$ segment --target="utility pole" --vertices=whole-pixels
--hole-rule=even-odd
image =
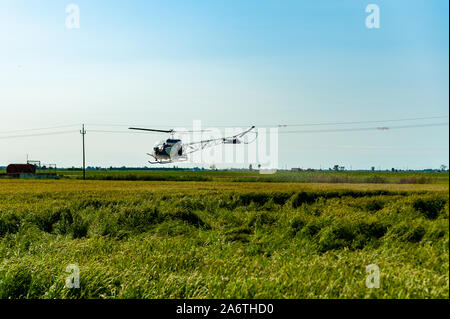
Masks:
[[[80,130],[80,134],[82,135],[82,140],[83,156],[83,180],[85,180],[85,136],[86,132],[84,126],[84,124],[82,124],[82,130]]]

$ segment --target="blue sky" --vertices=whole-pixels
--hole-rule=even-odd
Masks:
[[[232,126],[292,124],[395,119],[448,115],[448,98],[449,1],[187,1],[71,1],[80,7],[80,29],[67,29],[65,25],[67,1],[2,0],[0,14],[0,107],[2,120],[0,129],[0,165],[24,161],[27,154],[44,162],[67,166],[80,166],[80,137],[75,126],[73,134],[11,138],[1,138],[15,134],[13,130],[83,123],[91,130],[100,128],[90,124],[191,126],[193,120],[201,120],[207,126]],[[385,168],[425,168],[448,164],[448,126],[383,131],[329,132],[279,135],[279,165],[320,168],[338,164],[354,168],[380,167]],[[146,166],[145,154],[161,135],[101,134],[92,132],[87,135],[88,166]],[[380,6],[380,29],[369,29],[365,27],[366,7],[370,2]],[[448,118],[394,124],[407,124],[448,122]]]

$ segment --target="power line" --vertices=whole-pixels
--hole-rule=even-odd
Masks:
[[[317,126],[338,125],[359,124],[377,123],[390,122],[411,121],[420,120],[433,119],[444,118],[448,118],[448,114],[444,116],[423,117],[413,118],[394,119],[386,120],[377,120],[359,121],[337,122],[318,123],[300,124],[279,124],[278,127],[300,126]]]
[[[384,127],[364,127],[333,129],[307,130],[279,131],[279,134],[306,133],[335,132],[365,131],[374,130],[385,130],[409,128],[416,128],[448,125],[448,121],[444,123],[414,124],[410,125]],[[413,118],[396,119],[386,120],[357,121],[347,122],[337,122],[301,124],[292,124],[265,126],[267,127],[274,127],[283,128],[292,126],[317,126],[353,124],[373,123],[392,122],[407,121],[433,119],[447,117],[448,115],[444,116],[421,117]],[[32,134],[14,135],[0,136],[0,139],[20,138],[24,137],[45,136],[74,133],[75,131],[58,131],[56,132],[38,133]],[[50,127],[40,128],[25,129],[10,131],[1,131],[0,134],[19,132],[36,131],[72,127],[79,125],[71,124],[69,125],[63,125]],[[142,132],[111,130],[89,130],[89,132],[100,133],[114,133],[137,134],[146,134],[148,133]],[[115,124],[89,124],[93,126],[127,126],[129,125]],[[232,127],[222,125],[216,127]],[[260,127],[265,127],[263,126],[257,126]]]
[[[439,116],[433,116],[423,117],[407,118],[393,119],[377,120],[355,121],[332,122],[312,123],[285,124],[259,125],[255,125],[258,127],[277,127],[282,128],[286,127],[303,126],[316,126],[339,125],[347,125],[362,124],[377,123],[390,122],[413,121],[422,120],[437,119],[448,118],[450,115],[443,115]],[[90,126],[111,127],[127,127],[132,126],[137,124],[95,124],[91,123]],[[138,125],[141,127],[167,127],[168,125],[153,124],[151,125]],[[236,127],[236,125],[207,125],[209,126],[225,128],[230,127]],[[179,127],[184,125],[172,125],[172,127]],[[249,126],[247,125],[239,125],[242,126]]]
[[[89,132],[100,133],[117,133],[134,134],[141,134],[148,135],[148,133],[147,132],[129,131],[123,131],[105,130],[89,130]]]
[[[0,135],[0,139],[20,138],[25,137],[32,137],[41,136],[56,135],[73,133],[78,132],[73,130],[74,131],[64,131],[58,132],[40,133],[35,134],[19,135],[1,136]]]
[[[377,127],[355,128],[345,128],[341,129],[309,130],[284,131],[278,132],[279,134],[298,133],[310,133],[333,132],[338,132],[359,131],[382,130],[382,131],[396,129],[414,128],[427,127],[440,126],[444,126],[450,124],[447,122],[445,123],[434,123],[418,125],[407,125],[401,126],[381,127]]]
[[[16,130],[4,131],[0,131],[0,134],[5,134],[22,132],[33,131],[47,130],[54,129],[65,128],[79,126],[79,124],[71,124],[69,125],[63,125],[50,127],[38,128],[24,129]]]
[[[395,126],[385,127],[387,126],[379,127],[375,127],[353,128],[331,129],[317,130],[305,130],[283,131],[279,131],[278,134],[301,133],[311,133],[332,132],[336,132],[359,131],[367,131],[374,130],[385,131],[395,129],[418,128],[423,127],[444,126],[450,124],[447,122],[443,123],[439,123],[419,124],[411,125]],[[89,132],[100,133],[112,133],[135,134],[148,134],[144,132],[124,131],[102,130],[89,130]]]
[[[255,126],[259,127],[276,127],[283,128],[287,127],[314,126],[341,125],[346,125],[375,123],[390,122],[410,121],[423,120],[443,118],[448,118],[450,115],[444,115],[440,116],[419,117],[411,118],[405,118],[395,119],[379,120],[357,121],[332,122],[312,123],[286,124],[258,125]],[[66,124],[68,125],[63,125],[48,127],[36,128],[13,130],[4,131],[0,131],[0,134],[7,134],[12,133],[37,131],[57,129],[64,128],[72,127],[76,127],[81,124]],[[111,127],[128,127],[133,125],[131,124],[85,124],[88,126]],[[153,127],[167,127],[167,125],[153,124],[151,125],[140,125],[144,127],[148,126]],[[225,128],[230,127],[236,127],[236,125],[215,125],[215,127],[221,127]],[[184,125],[176,125],[173,127],[179,127]],[[99,132],[104,130],[91,130]],[[245,124],[240,126],[246,126]]]

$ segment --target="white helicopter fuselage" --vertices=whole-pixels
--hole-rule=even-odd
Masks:
[[[175,161],[181,161],[187,159],[183,151],[182,145],[182,141],[178,139],[168,139],[166,140],[158,141],[153,147],[151,152],[147,154],[151,156],[158,162],[163,163],[169,163]]]

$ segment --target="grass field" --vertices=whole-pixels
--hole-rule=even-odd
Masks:
[[[303,171],[299,172],[279,171],[274,174],[259,174],[258,170],[248,171],[227,171],[221,170],[187,171],[131,170],[86,170],[86,178],[92,180],[133,180],[156,181],[203,181],[226,182],[277,182],[300,183],[359,183],[382,184],[449,184],[449,172],[426,172],[404,171],[397,172],[383,171],[343,171],[339,172],[333,171]],[[61,179],[82,179],[82,171],[59,170],[55,172]]]
[[[213,172],[202,181],[119,181],[63,179],[59,180],[0,180],[0,298],[449,298],[449,197],[448,174],[433,176],[428,183],[403,183],[391,180],[387,183],[349,183],[303,182],[274,179],[269,183],[252,180],[260,176],[241,173],[223,177]],[[80,289],[65,288],[66,267],[74,263],[80,268]],[[375,263],[380,269],[380,288],[366,289],[366,267]],[[390,175],[386,178],[406,178]]]

